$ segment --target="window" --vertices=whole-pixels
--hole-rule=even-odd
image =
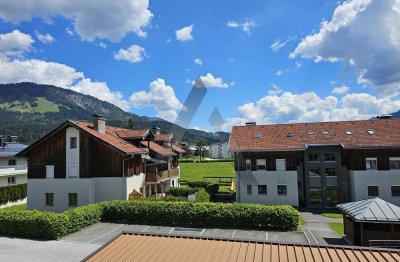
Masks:
[[[287,132],[287,137],[293,137],[293,132]]]
[[[76,178],[80,175],[79,174],[78,166],[68,166],[68,178]]]
[[[255,132],[254,137],[258,139],[261,138],[261,134],[260,133],[256,133]]]
[[[286,169],[286,164],[285,159],[276,159],[276,171],[285,171]]]
[[[321,174],[321,172],[319,168],[310,168],[309,171],[309,176],[320,176]]]
[[[377,158],[366,158],[366,167],[367,171],[369,169],[377,169]]]
[[[78,194],[76,193],[69,193],[68,196],[69,202],[69,206],[77,206],[78,200]]]
[[[246,159],[246,171],[251,171],[251,160],[250,159]]]
[[[379,187],[377,186],[368,186],[368,196],[371,197],[375,197],[379,196]]]
[[[54,166],[46,166],[46,178],[54,178]]]
[[[257,159],[257,170],[266,170],[266,160],[264,159]]]
[[[247,194],[250,195],[252,194],[252,185],[247,185]]]
[[[15,184],[16,182],[16,177],[8,177],[8,184]]]
[[[390,168],[391,169],[400,169],[400,158],[389,158]]]
[[[308,131],[308,135],[314,135],[314,132],[312,131]]]
[[[367,131],[369,135],[373,135],[376,133],[372,130],[370,129],[368,130]]]
[[[335,168],[326,168],[325,172],[326,176],[337,176],[337,169]]]
[[[261,195],[266,195],[267,193],[267,185],[258,185],[258,194]]]
[[[335,155],[331,153],[327,153],[326,155],[325,153],[325,161],[336,161],[336,156]]]
[[[310,206],[322,206],[322,190],[320,189],[310,189],[310,193],[309,200]]]
[[[329,135],[329,132],[327,131],[323,131],[323,135]]]
[[[46,202],[45,201],[46,206],[54,206],[54,193],[45,193],[45,200]]]
[[[393,197],[396,197],[400,196],[400,186],[391,186],[391,192]]]
[[[77,148],[77,137],[71,137],[70,140],[70,148],[73,149]]]
[[[347,136],[348,135],[352,135],[352,131],[348,131],[350,130],[346,131]]]
[[[16,159],[9,159],[8,161],[8,165],[11,166],[15,166],[16,164]]]
[[[277,185],[277,191],[278,195],[287,195],[287,185]]]
[[[319,157],[320,156],[316,153],[310,153],[309,156],[309,161],[318,161]]]

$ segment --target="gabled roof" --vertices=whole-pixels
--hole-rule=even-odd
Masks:
[[[143,141],[142,140],[141,145],[145,147],[149,147],[151,151],[152,151],[159,155],[164,156],[176,156],[176,155],[171,149],[163,147],[152,141]]]
[[[383,119],[381,120],[370,120],[352,121],[330,122],[302,123],[292,124],[259,125],[241,126],[237,126],[233,127],[229,143],[229,151],[236,152],[270,150],[305,150],[308,146],[317,145],[339,145],[345,148],[368,148],[391,147],[400,147],[400,131],[400,119]],[[367,131],[372,129],[372,133]]]
[[[125,139],[143,139],[148,135],[150,134],[150,130],[148,129],[144,129],[142,130],[125,130],[115,131],[115,132],[120,138]]]
[[[34,143],[17,154],[19,156],[27,156],[28,153],[37,146],[51,137],[55,134],[67,127],[74,127],[80,130],[93,137],[100,142],[104,144],[112,149],[117,152],[124,155],[139,154],[146,153],[142,149],[138,148],[131,144],[118,137],[115,132],[126,130],[119,128],[106,126],[106,133],[101,133],[93,129],[93,125],[90,123],[79,121],[68,120],[62,124],[52,131]]]
[[[29,146],[18,142],[5,142],[5,147],[0,147],[0,157],[10,157],[14,156],[19,152]]]
[[[155,139],[154,137],[153,141],[158,142],[171,142],[172,138],[173,138],[173,134],[158,134],[160,135],[155,135]]]
[[[172,150],[177,153],[185,153],[186,151],[180,147],[176,145],[172,144],[171,147]]]
[[[377,197],[377,198],[370,199],[342,204],[336,206],[344,213],[348,215],[358,222],[383,222],[400,223],[400,207],[394,205],[388,202]]]

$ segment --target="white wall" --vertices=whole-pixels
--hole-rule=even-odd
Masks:
[[[24,174],[14,175],[10,175],[10,176],[14,176],[16,180],[16,183],[14,184],[8,184],[8,178],[9,176],[0,176],[0,187],[8,186],[13,185],[23,184],[27,183],[27,175],[26,173]]]
[[[27,166],[27,162],[25,158],[9,157],[2,157],[4,158],[0,158],[0,167],[8,166],[9,163],[8,162],[9,159],[16,159],[16,165],[19,166]]]
[[[237,201],[244,203],[257,203],[271,205],[283,205],[283,204],[295,206],[299,206],[297,180],[297,171],[240,171],[236,173],[236,184],[237,197]],[[277,194],[277,185],[287,185],[287,195],[283,196]],[[258,195],[258,185],[267,185],[267,195]],[[252,185],[252,195],[247,194],[247,185]]]
[[[66,130],[66,175],[67,179],[71,174],[76,174],[76,172],[78,177],[79,175],[79,160],[80,152],[79,148],[80,142],[79,130],[75,128],[69,127]],[[77,139],[77,147],[72,149],[70,147],[70,138],[72,137],[76,137]]]
[[[400,206],[400,197],[392,197],[391,192],[391,186],[396,185],[400,186],[400,170],[368,170],[364,171],[349,171],[350,177],[350,181],[352,197],[352,201],[357,201],[367,199],[373,197],[368,197],[368,193],[367,190],[368,186],[379,186],[379,197],[395,205]]]

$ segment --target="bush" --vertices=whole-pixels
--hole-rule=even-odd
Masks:
[[[188,201],[187,197],[183,197],[169,196],[165,196],[161,198],[146,198],[134,200],[135,201],[142,201],[157,202],[161,201],[170,202],[182,202]]]
[[[49,212],[33,211],[4,211],[0,213],[0,234],[2,235],[23,237],[45,239],[57,239],[67,234],[70,223],[68,216],[64,214],[58,214]]]
[[[20,184],[18,185],[14,185],[2,187],[0,187],[0,204],[4,204],[10,202],[14,202],[23,199],[27,196],[27,184]]]
[[[219,191],[219,184],[211,184],[209,185],[204,189],[208,192],[206,193],[209,193],[211,195],[217,194]]]
[[[69,233],[76,232],[90,225],[97,223],[101,221],[102,211],[102,206],[97,204],[93,204],[91,205],[79,207],[65,211],[63,214],[67,215],[69,219],[68,232]]]
[[[207,203],[170,202],[128,201],[118,201],[102,202],[103,212],[102,221],[133,223],[139,223],[188,227],[244,228],[249,229],[276,230],[296,230],[299,224],[299,214],[297,210],[289,206],[268,206],[256,204],[235,204]]]
[[[176,188],[178,187],[174,187],[169,189],[169,195],[177,197],[187,197],[189,195],[193,194],[198,191],[198,188],[184,187]]]
[[[196,202],[210,202],[210,196],[206,191],[204,188],[199,189],[195,194],[196,200]]]
[[[211,184],[209,182],[195,181],[193,182],[187,182],[188,187],[195,188],[205,188],[209,185]]]

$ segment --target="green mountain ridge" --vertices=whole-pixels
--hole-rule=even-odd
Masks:
[[[46,134],[63,122],[68,119],[91,121],[91,115],[95,113],[102,115],[107,119],[107,125],[122,127],[127,127],[129,118],[133,118],[134,128],[138,129],[145,128],[160,127],[162,132],[167,132],[173,127],[183,129],[165,120],[155,117],[140,116],[127,112],[112,104],[93,97],[65,89],[49,85],[40,85],[32,83],[20,83],[16,84],[0,84],[0,135],[15,135],[19,136],[21,142],[30,144]],[[201,139],[205,140],[209,143],[229,141],[229,133],[223,132],[218,132],[214,133],[191,129],[186,129],[182,141],[186,141],[194,143]]]

